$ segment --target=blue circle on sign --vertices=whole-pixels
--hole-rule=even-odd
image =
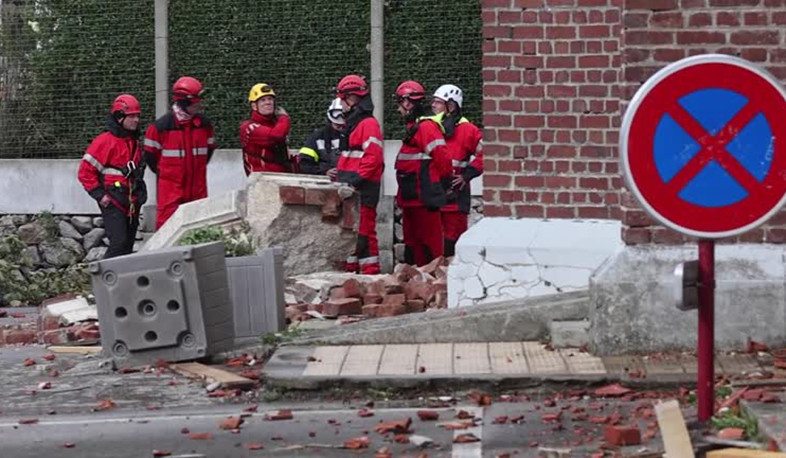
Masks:
[[[748,197],[749,192],[716,161],[711,159],[688,183],[678,194],[681,199],[701,207],[721,207],[734,204]],[[735,135],[725,148],[757,181],[763,182],[771,167],[774,150],[774,140],[771,128],[763,114],[759,113]],[[685,95],[678,100],[679,105],[702,126],[709,135],[716,136],[749,101],[745,96],[727,89],[701,89]],[[701,149],[699,142],[688,134],[667,112],[661,118],[656,129],[653,147],[655,167],[664,183],[668,183]]]

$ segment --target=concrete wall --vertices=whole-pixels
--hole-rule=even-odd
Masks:
[[[50,160],[2,159],[0,163],[0,213],[13,214],[35,214],[45,210],[57,214],[99,214],[97,205],[86,193],[76,178],[80,160]],[[223,149],[216,152],[208,167],[208,195],[220,195],[235,190],[246,189],[247,179],[243,170],[241,150]],[[394,166],[395,156],[400,147],[401,141],[385,141],[385,157],[386,165],[383,181],[383,194],[390,196],[395,195],[396,189]],[[146,177],[150,194],[149,202],[155,202],[154,174],[147,172]],[[481,179],[472,182],[473,195],[482,195]]]
[[[673,292],[674,269],[681,262],[698,258],[698,251],[696,245],[662,246],[628,246],[618,252],[596,271],[591,280],[590,295],[591,340],[594,351],[601,354],[620,354],[634,352],[652,352],[668,350],[695,350],[697,339],[697,310],[681,311],[676,308]],[[715,332],[716,350],[740,350],[745,348],[748,339],[764,342],[772,348],[778,348],[786,344],[786,296],[784,260],[785,251],[783,245],[753,244],[717,245],[716,251]]]

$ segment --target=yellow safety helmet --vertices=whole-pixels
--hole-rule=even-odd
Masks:
[[[265,96],[271,96],[275,97],[276,95],[272,87],[265,83],[258,83],[252,87],[249,93],[249,102],[254,102],[261,98]]]

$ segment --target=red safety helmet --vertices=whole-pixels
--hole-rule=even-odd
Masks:
[[[396,90],[394,97],[394,101],[398,102],[404,99],[409,99],[415,101],[424,99],[426,96],[425,88],[419,83],[413,80],[409,80],[401,83]]]
[[[120,113],[125,116],[136,114],[141,114],[140,102],[132,95],[128,94],[121,94],[115,98],[112,104],[111,113]]]
[[[368,85],[363,77],[358,75],[350,74],[341,79],[336,88],[336,95],[341,99],[345,99],[349,94],[354,94],[362,97],[370,93]]]
[[[201,82],[195,78],[189,76],[185,76],[178,79],[173,86],[173,100],[192,100],[201,98],[203,91],[203,86]]]

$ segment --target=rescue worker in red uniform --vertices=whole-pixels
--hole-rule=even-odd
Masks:
[[[395,164],[398,187],[397,204],[403,213],[403,232],[405,248],[405,262],[421,266],[442,255],[444,247],[440,208],[447,203],[446,190],[452,177],[452,172],[449,155],[443,133],[442,121],[443,115],[424,116],[426,92],[422,85],[415,81],[405,81],[398,86],[394,98],[398,105],[398,111],[406,122],[407,131],[402,146],[397,155]]]
[[[243,152],[244,168],[247,176],[253,172],[293,172],[293,165],[288,154],[287,139],[290,129],[290,119],[284,108],[276,105],[276,94],[270,85],[263,83],[258,83],[251,88],[248,99],[251,107],[251,119],[244,121],[240,127],[240,140]]]
[[[373,116],[373,106],[368,85],[363,77],[356,75],[348,75],[341,79],[336,89],[337,95],[341,100],[346,120],[345,130],[340,143],[341,152],[336,169],[329,170],[327,174],[332,180],[347,183],[359,193],[360,203],[359,231],[356,251],[347,258],[346,267],[347,271],[365,274],[380,274],[378,241],[376,235],[376,209],[379,199],[384,163],[382,135],[379,123]]]
[[[449,257],[455,255],[455,245],[459,237],[468,229],[468,217],[471,205],[470,181],[483,173],[482,134],[481,130],[462,115],[461,111],[463,99],[463,92],[458,86],[448,84],[440,86],[433,95],[431,106],[434,114],[443,114],[443,121],[444,133],[453,169],[453,177],[447,197],[447,204],[441,210],[442,222],[444,234],[444,256]]]
[[[88,147],[79,166],[78,179],[90,196],[98,202],[104,225],[110,243],[104,257],[105,259],[128,254],[132,251],[138,225],[139,209],[145,202],[147,197],[146,188],[143,179],[144,167],[140,142],[139,121],[141,112],[138,100],[132,95],[122,94],[115,99],[106,122],[107,131],[96,137]]]
[[[207,165],[214,151],[217,147],[214,134],[214,128],[210,120],[201,114],[201,98],[203,87],[200,81],[192,77],[185,76],[178,79],[173,86],[173,109],[158,119],[147,128],[144,145],[146,163],[157,176],[157,212],[156,229],[160,228],[182,204],[207,197]]]
[[[340,154],[340,140],[346,123],[344,117],[341,99],[335,98],[327,109],[327,124],[313,132],[308,138],[299,152],[300,156],[300,168],[303,173],[315,175],[326,175],[328,170],[336,168]]]

